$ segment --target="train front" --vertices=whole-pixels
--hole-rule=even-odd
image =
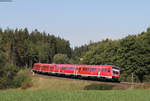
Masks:
[[[112,66],[112,77],[113,81],[117,81],[120,82],[120,68],[116,66]]]

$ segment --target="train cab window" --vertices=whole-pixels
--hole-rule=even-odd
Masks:
[[[108,69],[108,72],[110,72],[110,69]]]
[[[113,71],[114,76],[115,75],[118,75],[120,73],[117,71]]]
[[[40,67],[40,65],[35,64],[34,67]]]

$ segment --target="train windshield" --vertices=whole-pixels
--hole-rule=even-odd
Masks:
[[[119,67],[113,66],[112,69],[119,70]]]
[[[119,71],[113,71],[114,76],[115,75],[118,75],[119,73]]]
[[[34,67],[40,67],[40,65],[38,64],[34,64]]]
[[[119,75],[120,70],[119,67],[114,66],[112,67],[113,75]]]

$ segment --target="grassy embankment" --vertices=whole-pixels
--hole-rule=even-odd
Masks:
[[[30,76],[32,77],[32,87],[25,90],[17,89],[10,90],[6,90],[0,91],[0,101],[150,101],[150,90],[135,90],[131,89],[125,90],[84,90],[85,88],[86,87],[93,84],[93,82],[84,81],[76,80],[61,79],[53,77],[34,76]]]
[[[71,91],[59,91],[41,90],[34,91],[12,90],[9,90],[5,91],[0,91],[0,101],[150,101],[150,90],[123,90],[119,91],[115,90],[105,91]]]
[[[97,90],[105,88],[108,89],[113,90],[111,89],[115,90],[126,89],[132,86],[126,85],[120,85],[116,83],[113,84],[113,83],[108,84],[108,82],[104,83],[103,81],[103,83],[96,81],[98,82],[94,82],[86,80],[72,79],[65,78],[52,76],[48,76],[34,75],[36,76],[31,76],[32,78],[32,86],[31,88],[27,88],[27,90],[41,90],[45,89],[50,90],[70,90],[68,91],[73,90],[82,90],[93,89],[91,90],[99,89]]]

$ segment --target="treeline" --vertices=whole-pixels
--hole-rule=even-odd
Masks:
[[[88,44],[90,45],[85,45],[80,47],[76,47],[74,50],[74,60],[76,60],[76,63],[87,64],[93,64],[97,65],[102,64],[110,64],[118,66],[121,68],[121,79],[124,81],[131,81],[132,74],[134,77],[134,82],[137,82],[150,81],[150,28],[148,28],[146,32],[143,32],[137,35],[130,35],[122,39],[118,40],[113,40],[107,39],[100,42],[94,43]]]
[[[57,37],[54,36],[44,32],[39,32],[38,30],[32,31],[30,34],[27,28],[23,29],[17,29],[13,30],[9,29],[4,30],[0,29],[0,48],[1,54],[3,58],[0,58],[4,61],[10,64],[11,64],[22,67],[23,66],[31,66],[33,63],[38,62],[52,63],[54,55],[59,53],[64,54],[65,54],[69,57],[71,57],[71,50],[69,41],[67,41],[61,38]]]
[[[48,33],[42,32],[37,31],[39,30],[35,30],[31,32],[29,32],[27,28],[23,29],[14,29],[16,30],[10,29],[9,28],[4,30],[2,29],[0,29],[0,88],[9,88],[11,85],[12,87],[11,82],[9,84],[8,81],[12,81],[15,76],[19,70],[26,67],[26,68],[30,67],[36,62],[49,63],[53,63],[53,57],[57,54],[65,54],[66,57],[71,58],[71,54],[72,48],[71,50],[69,41],[63,39],[59,37],[57,37]]]

